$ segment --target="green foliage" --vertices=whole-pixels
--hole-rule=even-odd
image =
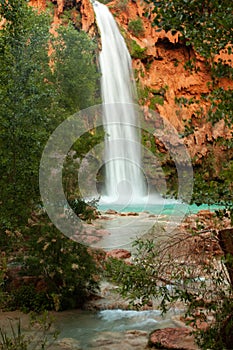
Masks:
[[[0,121],[1,125],[0,138],[0,154],[2,161],[0,180],[1,194],[1,223],[8,228],[18,225],[26,220],[35,202],[39,200],[37,173],[42,147],[47,137],[46,129],[50,129],[49,116],[51,112],[50,107],[54,97],[54,87],[45,83],[45,78],[49,76],[49,60],[48,56],[49,24],[45,16],[37,16],[32,9],[28,7],[25,1],[12,0],[1,2],[0,14],[9,20],[1,31],[0,36],[0,62],[1,66],[0,79],[1,83],[0,106]]]
[[[115,6],[116,10],[122,11],[126,11],[127,9],[127,7],[129,0],[117,0],[115,3],[114,8]]]
[[[196,58],[193,58],[185,62],[184,66],[185,70],[189,71],[190,73],[194,72],[196,73],[200,71],[200,68],[198,67],[196,67]]]
[[[162,105],[164,104],[164,98],[162,96],[158,95],[153,97],[150,99],[150,108],[153,110],[157,109],[156,108],[156,106],[157,104]]]
[[[227,88],[219,87],[219,79],[224,77],[232,80],[232,75],[231,58],[227,59],[218,58],[215,56],[221,52],[232,54],[232,35],[233,5],[226,0],[222,1],[217,0],[204,2],[197,0],[185,1],[181,0],[167,1],[154,1],[156,17],[153,23],[161,29],[174,33],[179,32],[179,40],[192,47],[205,58],[206,66],[211,75],[211,82],[209,82],[210,93],[201,98],[210,107],[205,116],[200,108],[194,113],[201,118],[195,120],[195,126],[203,122],[203,118],[214,125],[220,121],[224,121],[225,130],[229,129],[232,130],[233,121],[232,112],[233,107],[232,102],[232,88]],[[230,181],[232,166],[232,140],[229,138],[224,141],[220,138],[216,141],[212,142],[206,139],[206,145],[208,149],[207,155],[202,160],[202,164],[195,164],[196,160],[194,158],[195,172],[194,202],[201,203],[213,203],[226,204],[233,218],[231,200],[232,187]],[[198,103],[198,101],[182,98],[176,98],[176,102],[187,107],[192,103]],[[197,72],[195,59],[192,59],[185,63],[185,68]],[[195,129],[192,123],[186,124],[183,136],[187,136],[194,132]],[[220,146],[223,156],[221,162],[214,157],[218,151]]]
[[[189,99],[183,96],[179,97],[175,97],[175,103],[179,105],[181,108],[182,106],[186,107],[195,103],[199,103],[198,102],[195,98],[191,98]]]
[[[142,86],[140,79],[137,83],[137,91],[140,104],[142,104],[143,106],[143,104],[149,97],[149,93],[150,91],[148,87],[146,86]]]
[[[178,30],[187,44],[185,45],[193,45],[196,51],[207,58],[211,57],[227,47],[233,35],[232,29],[233,11],[232,3],[227,0],[208,0],[203,3],[203,1],[197,0],[186,1],[180,0],[169,1],[163,0],[159,1],[153,0],[155,7],[156,17],[154,22],[158,27],[167,31],[171,30],[175,34]],[[231,51],[231,47],[229,47],[229,51]]]
[[[104,3],[102,4],[107,4],[113,0],[100,0],[99,2]]]
[[[128,29],[134,36],[138,37],[143,36],[144,32],[145,31],[143,26],[143,22],[141,18],[136,18],[138,19],[130,20],[128,24]]]
[[[93,276],[96,272],[96,266],[86,248],[62,236],[43,215],[39,216],[35,213],[41,205],[38,180],[40,160],[43,149],[51,133],[68,116],[99,101],[99,74],[97,73],[96,56],[97,45],[84,32],[75,30],[71,25],[60,29],[56,38],[50,34],[50,17],[46,14],[39,14],[24,0],[2,0],[0,8],[0,16],[6,19],[0,32],[0,62],[1,66],[0,77],[0,155],[1,159],[0,180],[0,232],[1,254],[0,298],[1,308],[19,308],[25,310],[61,309],[79,306],[85,301],[89,294],[97,288],[97,283]],[[9,261],[12,265],[17,260],[22,267],[22,272],[29,275],[32,280],[36,278],[44,281],[45,287],[42,291],[38,291],[34,283],[6,292],[6,279]],[[83,137],[82,143],[78,142],[74,145],[76,159],[82,156],[100,136]],[[86,219],[91,219],[95,210],[82,206],[83,214]],[[70,169],[65,169],[63,177],[68,178]],[[28,226],[28,219],[35,224]]]
[[[34,331],[33,336],[28,336],[23,333],[20,318],[15,326],[12,321],[9,320],[9,324],[8,326],[12,332],[10,334],[4,327],[0,328],[0,348],[3,350],[34,350],[35,348],[39,350],[44,350],[49,348],[51,344],[57,337],[57,330],[51,335],[51,327],[54,320],[49,316],[47,312],[44,312],[41,316],[31,314],[31,323],[30,325]],[[34,325],[37,328],[33,329]]]
[[[146,48],[143,48],[138,45],[135,40],[127,39],[126,40],[126,41],[131,57],[135,59],[142,59],[146,57]]]
[[[205,350],[210,349],[231,349],[232,341],[232,326],[233,328],[232,315],[233,305],[231,295],[231,287],[228,283],[224,270],[220,263],[213,260],[206,262],[206,255],[204,251],[195,253],[190,246],[190,242],[195,242],[195,238],[205,244],[205,237],[200,234],[189,234],[183,236],[180,232],[164,240],[161,234],[158,241],[158,233],[155,238],[141,239],[134,243],[136,248],[133,264],[129,265],[116,259],[110,259],[107,261],[106,272],[108,277],[119,286],[120,293],[131,301],[131,306],[139,308],[155,298],[160,304],[162,311],[165,312],[178,301],[183,302],[187,307],[186,312],[189,322],[194,326],[196,340],[200,347]],[[201,330],[195,327],[200,321],[208,323],[210,327],[206,330]],[[155,232],[158,232],[158,228],[154,227],[150,233],[155,237]],[[218,264],[218,268],[216,272],[216,264]]]
[[[233,336],[233,304],[232,300],[226,297],[223,292],[221,301],[217,304],[213,305],[214,312],[215,316],[215,322],[212,327],[205,330],[199,330],[196,335],[197,344],[199,345],[201,349],[206,350],[210,349],[219,350],[229,350],[232,348]]]
[[[224,89],[221,87],[214,89],[207,99],[211,103],[209,111],[209,120],[214,124],[221,120],[224,120],[226,126],[227,126],[231,128],[233,124],[233,90],[231,89]]]
[[[78,172],[81,162],[83,158],[89,151],[94,149],[94,147],[104,141],[104,137],[105,133],[102,127],[98,127],[81,135],[78,139],[73,145],[65,160],[63,168],[63,185],[64,191],[68,200],[72,200],[76,199],[80,197],[79,185],[78,176]],[[86,179],[87,183],[92,181],[92,172],[90,171]],[[98,155],[96,155],[95,162],[98,162]],[[86,214],[84,215],[85,217],[87,213],[85,209]],[[81,197],[79,201],[82,201]]]
[[[205,203],[210,204],[218,204],[228,209],[226,215],[231,217],[231,223],[233,223],[233,215],[232,192],[232,180],[233,162],[232,160],[223,162],[221,165],[221,171],[218,176],[214,175],[216,164],[211,152],[203,162],[203,164],[196,168],[194,182],[195,190],[193,196],[193,202],[199,205]]]
[[[95,199],[89,202],[86,202],[80,198],[76,199],[74,199],[69,201],[69,204],[75,213],[76,215],[80,217],[80,219],[90,222],[95,219],[98,216],[99,212],[97,211],[97,207],[98,201],[96,200]]]
[[[37,291],[34,285],[33,284],[29,284],[27,285],[23,285],[16,289],[11,292],[10,295],[11,299],[10,300],[10,305],[9,305],[12,310],[16,310],[17,309],[27,313],[31,311],[33,311],[39,313],[45,310],[50,310],[54,308],[54,306],[52,298],[44,291]]]
[[[25,233],[28,241],[28,251],[27,255],[24,259],[24,266],[23,273],[32,276],[36,276],[44,281],[46,287],[45,290],[47,296],[47,300],[51,303],[53,308],[57,310],[63,310],[69,308],[81,307],[91,293],[94,293],[98,288],[98,282],[95,277],[99,272],[92,256],[88,252],[87,247],[72,240],[60,233],[54,226],[50,224],[46,215],[41,214],[38,218]]]
[[[0,15],[8,20],[0,31],[0,63],[1,67],[0,78],[0,155],[1,159],[0,184],[1,212],[0,210],[1,233],[7,230],[15,231],[26,224],[31,212],[37,207],[40,201],[38,178],[40,160],[43,149],[48,138],[52,132],[67,116],[96,103],[99,95],[98,86],[98,76],[95,62],[96,44],[83,32],[79,32],[70,26],[61,29],[58,36],[54,38],[49,32],[50,24],[50,17],[45,14],[39,14],[23,0],[2,0],[0,10]],[[52,48],[52,56],[47,54]]]
[[[97,52],[97,45],[94,41],[90,40],[86,33],[82,31],[78,32],[71,25],[64,27],[60,27],[59,32],[59,37],[54,40],[55,49],[53,57],[54,59],[54,68],[55,70],[52,81],[58,86],[58,101],[59,105],[68,116],[77,112],[78,111],[93,105],[99,102],[99,92],[97,87],[99,83],[99,75],[96,64],[95,59]]]
[[[212,64],[211,69],[212,76],[217,78],[221,78],[226,77],[230,79],[232,79],[233,75],[233,68],[231,65],[231,59],[225,60],[218,58],[217,63],[215,60]]]
[[[21,325],[20,320],[18,324],[16,331],[14,328],[12,324],[10,324],[12,335],[11,337],[7,335],[7,331],[6,333],[3,329],[0,329],[1,342],[0,345],[2,350],[27,350],[29,342],[28,341],[22,333],[21,329]]]

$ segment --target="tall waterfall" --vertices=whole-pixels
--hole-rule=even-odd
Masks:
[[[99,57],[102,76],[101,79],[101,86],[103,106],[103,122],[106,134],[105,141],[105,179],[104,198],[112,202],[125,203],[139,203],[145,195],[146,189],[143,172],[141,166],[141,148],[140,131],[137,112],[134,104],[136,100],[136,90],[131,63],[131,58],[124,40],[112,15],[106,6],[96,1],[94,3],[94,9],[98,26],[101,34],[102,49]]]

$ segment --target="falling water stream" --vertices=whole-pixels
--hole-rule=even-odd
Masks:
[[[103,106],[103,122],[106,134],[105,141],[105,181],[104,196],[106,201],[121,203],[129,202],[133,203],[142,201],[142,198],[146,193],[144,178],[141,163],[141,146],[139,120],[134,104],[136,101],[136,90],[131,63],[131,58],[124,40],[112,15],[107,7],[96,1],[94,3],[94,9],[101,36],[102,49],[99,57],[102,76],[101,79],[101,86]]]

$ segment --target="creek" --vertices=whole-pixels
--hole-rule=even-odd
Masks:
[[[63,312],[56,315],[56,320],[55,325],[60,332],[59,339],[73,339],[79,342],[81,349],[88,349],[100,346],[100,338],[106,344],[124,341],[124,337],[131,332],[137,331],[134,337],[144,335],[146,344],[149,332],[156,329],[176,326],[175,322],[172,319],[173,316],[178,314],[180,310],[174,310],[162,317],[160,310],[152,310],[138,311],[114,309],[116,310],[105,310],[96,312],[90,311],[84,311],[76,310]]]

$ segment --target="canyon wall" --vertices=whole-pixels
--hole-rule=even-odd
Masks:
[[[139,102],[149,110],[154,110],[164,117],[182,134],[186,123],[191,120],[191,124],[194,129],[194,133],[186,137],[185,141],[192,157],[196,156],[196,161],[200,162],[202,158],[206,156],[209,148],[208,144],[213,144],[218,136],[231,137],[222,121],[213,127],[210,123],[205,121],[204,116],[209,104],[202,99],[201,95],[208,95],[210,89],[208,84],[211,80],[211,73],[208,69],[205,60],[193,50],[192,46],[186,46],[179,41],[178,33],[174,36],[163,31],[158,32],[152,25],[154,16],[152,4],[148,4],[140,0],[115,0],[107,4],[115,18],[131,52],[139,94]],[[52,23],[51,28],[55,31],[57,25],[67,24],[70,20],[78,29],[84,30],[92,36],[98,36],[98,31],[95,21],[94,12],[90,0],[30,0],[32,5],[42,10],[47,7],[51,8]],[[135,34],[134,30],[130,29],[130,22],[138,20],[143,24],[143,31]],[[233,87],[233,80],[219,79],[217,84],[225,88]],[[217,149],[216,154],[221,154],[221,149]],[[186,101],[186,107],[182,102]]]

